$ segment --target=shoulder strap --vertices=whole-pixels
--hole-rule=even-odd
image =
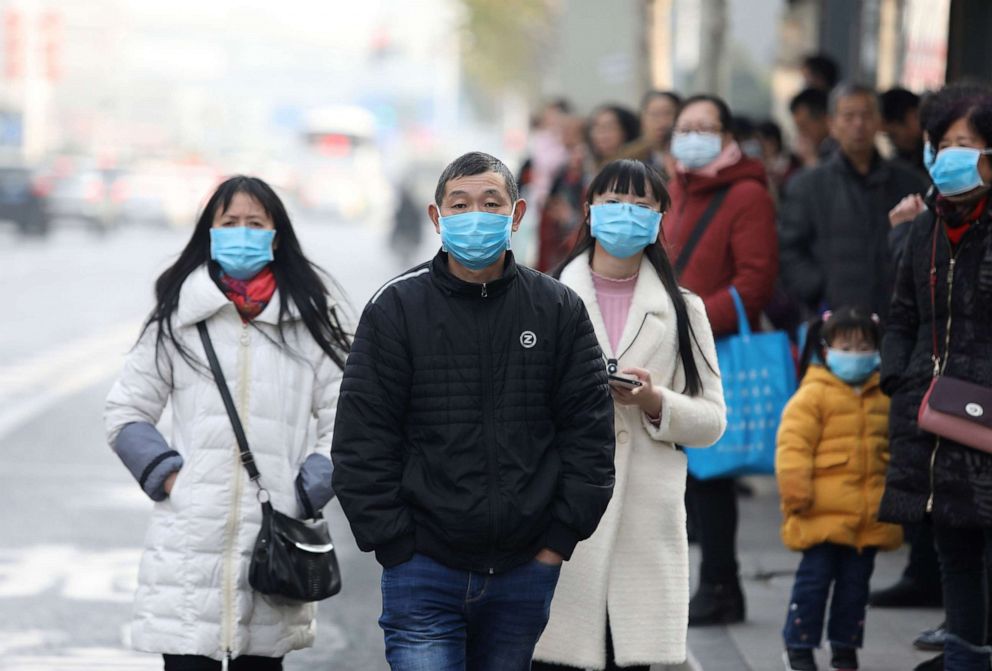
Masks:
[[[674,271],[677,278],[682,275],[694,251],[710,224],[713,217],[725,198],[730,187],[729,185],[721,188],[713,194],[705,210],[697,222],[679,255],[674,267]]]
[[[223,401],[239,446],[241,462],[247,470],[251,480],[258,484],[260,475],[249,447],[245,433],[216,354],[205,321],[197,322],[197,327],[214,379]]]

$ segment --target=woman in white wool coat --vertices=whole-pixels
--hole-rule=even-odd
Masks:
[[[282,659],[289,651],[313,645],[315,605],[276,600],[251,590],[247,577],[251,554],[262,518],[256,490],[241,462],[232,426],[209,368],[196,323],[205,322],[266,489],[276,510],[297,517],[313,517],[332,497],[329,453],[340,374],[349,345],[323,280],[303,254],[283,204],[268,185],[256,178],[238,176],[223,182],[209,200],[184,251],[156,282],[156,305],[107,400],[105,420],[109,443],[155,503],[140,567],[132,633],[135,649],[163,654],[165,671],[219,671],[225,658],[231,671],[270,671],[282,669]],[[155,428],[169,399],[173,409],[171,442]],[[311,417],[316,419],[316,435],[310,435]]]
[[[685,660],[689,593],[688,551],[684,497],[686,458],[675,445],[707,446],[717,441],[725,430],[726,414],[712,334],[701,299],[679,288],[665,251],[658,239],[661,215],[671,202],[659,174],[641,162],[624,160],[608,164],[589,186],[585,211],[587,217],[576,246],[560,272],[560,280],[583,297],[602,348],[619,377],[638,380],[640,387],[611,380],[615,402],[616,480],[613,497],[593,537],[578,545],[572,558],[563,568],[552,604],[550,621],[536,649],[534,669],[647,669],[652,664],[676,664]]]

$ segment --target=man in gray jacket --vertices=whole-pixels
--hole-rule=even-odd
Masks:
[[[781,273],[786,290],[811,312],[848,305],[864,305],[881,316],[887,312],[894,274],[888,213],[904,196],[925,191],[925,181],[915,170],[899,162],[884,160],[875,149],[874,140],[880,126],[880,108],[876,93],[870,88],[854,84],[839,84],[830,95],[829,110],[831,135],[838,141],[839,149],[821,164],[795,177],[784,195],[780,218],[780,249]]]

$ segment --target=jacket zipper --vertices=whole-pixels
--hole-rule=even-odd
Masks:
[[[487,283],[482,283],[481,288],[481,297],[483,298],[488,298]]]
[[[937,363],[935,360],[935,373],[943,374],[948,362],[951,335],[952,317],[953,283],[957,257],[963,244],[959,244],[957,249],[951,248],[951,255],[949,263],[947,278],[947,321],[945,329],[945,344],[943,360],[937,370]],[[932,513],[934,507],[935,489],[935,466],[937,454],[942,444],[940,437],[936,436],[929,463],[929,483],[930,489],[925,508],[927,514]]]
[[[225,536],[223,576],[223,599],[224,607],[223,626],[224,646],[226,653],[226,662],[232,658],[234,637],[234,607],[238,558],[237,553],[237,536],[243,480],[242,473],[243,468],[239,449],[235,446],[234,455],[234,489]],[[239,364],[239,406],[238,411],[242,422],[247,432],[249,384],[248,377],[250,370],[250,337],[248,323],[244,323],[240,339]]]
[[[482,351],[482,359],[483,371],[482,377],[483,393],[483,427],[489,477],[487,486],[489,499],[490,533],[490,565],[487,569],[487,573],[491,575],[495,573],[495,566],[496,544],[498,537],[498,521],[497,488],[498,469],[493,435],[495,431],[493,413],[492,370],[491,334],[488,318],[488,311],[482,310],[481,321],[483,326]],[[482,296],[487,297],[486,286],[483,283]]]

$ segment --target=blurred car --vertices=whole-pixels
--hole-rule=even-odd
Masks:
[[[81,225],[90,230],[101,234],[109,232],[117,226],[116,207],[111,197],[113,183],[120,175],[121,171],[63,164],[48,174],[44,179],[47,185],[47,211],[50,222],[54,225],[64,226]]]
[[[394,193],[385,171],[382,156],[377,143],[375,117],[367,110],[357,106],[338,105],[314,110],[305,116],[303,131],[304,151],[299,161],[300,175],[297,185],[300,205],[316,216],[354,221],[359,220],[376,227],[385,228],[392,221]]]
[[[48,220],[46,212],[46,201],[43,188],[32,170],[23,166],[0,166],[0,220],[12,222],[19,232],[26,235],[44,235],[48,230]]]
[[[180,162],[165,160],[146,160],[134,165],[114,185],[117,204],[116,215],[121,225],[150,225],[154,226],[189,227],[194,225],[199,211],[219,181],[219,175],[212,167],[199,163]]]

